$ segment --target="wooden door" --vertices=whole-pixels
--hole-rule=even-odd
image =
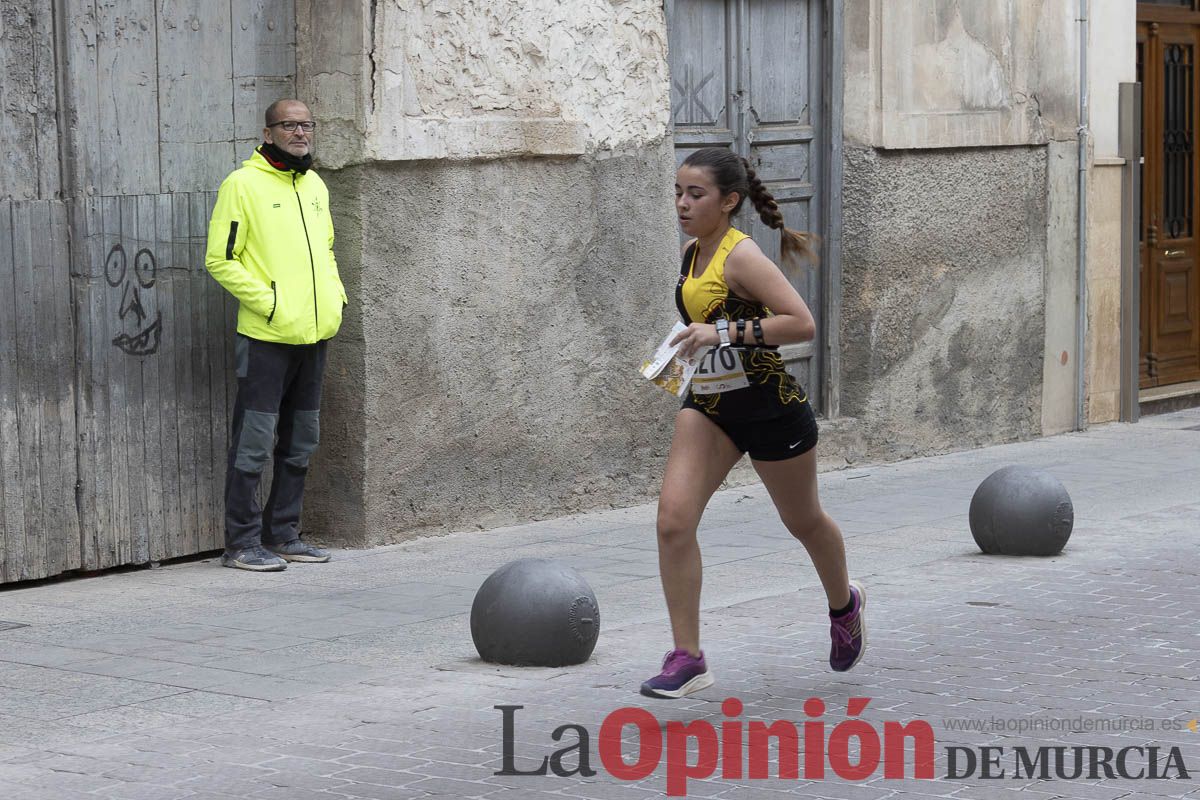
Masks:
[[[1195,216],[1200,179],[1195,146],[1196,111],[1198,99],[1195,64],[1200,51],[1200,24],[1181,16],[1181,9],[1139,6],[1137,57],[1139,78],[1143,85],[1143,136],[1145,155],[1142,204],[1141,256],[1140,387],[1145,388],[1200,379],[1200,279]],[[1177,21],[1158,21],[1146,18],[1165,15]]]
[[[820,196],[822,111],[823,35],[820,0],[667,0],[673,126],[678,163],[699,147],[726,146],[747,158],[778,202],[788,227],[823,234],[824,221]],[[817,319],[817,340],[783,350],[788,367],[805,388],[814,409],[821,411],[822,385],[821,341],[822,323],[822,289],[820,265],[806,267],[794,282]],[[764,226],[747,202],[734,225],[750,234],[770,257],[779,261],[779,233]]]
[[[295,0],[35,0],[28,11],[0,12],[0,95],[20,91],[35,118],[0,116],[0,277],[0,583],[189,555],[223,546],[223,475],[233,396],[232,343],[236,302],[205,272],[204,255],[208,219],[221,179],[253,151],[267,102],[295,94]]]

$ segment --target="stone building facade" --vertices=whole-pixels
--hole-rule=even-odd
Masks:
[[[756,13],[779,22],[820,12],[825,32],[817,53],[779,63],[820,60],[826,111],[812,135],[828,157],[821,174],[835,178],[822,204],[822,291],[805,299],[823,313],[823,462],[827,466],[937,452],[1070,430],[1076,416],[1080,11],[1073,2],[962,3],[945,0],[723,3],[697,2],[472,3],[446,0],[369,4],[347,0],[334,30],[299,9],[298,90],[337,131],[326,131],[322,155],[343,198],[341,237],[362,312],[339,345],[338,432],[322,456],[331,494],[315,513],[330,530],[363,530],[366,541],[387,541],[419,530],[499,523],[651,498],[665,454],[675,404],[638,384],[630,369],[668,322],[676,237],[670,202],[673,134],[691,91],[669,46],[696,15],[715,13],[730,32]],[[1117,417],[1117,329],[1121,160],[1115,156],[1118,82],[1133,80],[1133,3],[1111,2],[1093,15],[1088,42],[1111,57],[1094,59],[1088,76],[1094,102],[1086,153],[1088,267],[1087,420]],[[720,139],[721,114],[708,133]],[[732,480],[754,479],[744,468]]]
[[[823,416],[821,458],[826,468],[1029,438],[1119,417],[1130,388],[1121,371],[1129,164],[1119,151],[1118,85],[1136,80],[1145,7],[1128,0],[586,0],[230,0],[193,6],[141,0],[0,0],[0,286],[0,408],[0,582],[206,552],[220,546],[221,480],[232,396],[232,304],[203,271],[204,226],[218,183],[255,145],[265,104],[291,93],[309,102],[318,118],[317,167],[331,188],[339,264],[352,301],[330,357],[321,436],[304,523],[310,535],[334,544],[367,545],[644,501],[656,496],[677,402],[639,379],[636,367],[671,324],[679,242],[670,190],[677,161],[689,148],[722,143],[753,159],[792,221],[821,235],[821,263],[797,279],[820,324],[816,341],[786,354]],[[1176,1],[1165,15],[1176,21],[1200,14]],[[744,464],[730,481],[753,480]]]

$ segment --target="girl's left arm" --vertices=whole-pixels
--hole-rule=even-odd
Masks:
[[[726,259],[725,277],[731,291],[742,298],[759,302],[768,307],[774,314],[762,320],[761,324],[765,343],[771,345],[789,344],[810,341],[815,337],[815,321],[806,303],[777,265],[768,258],[752,239],[744,239],[735,246]],[[747,344],[755,342],[748,325],[745,337]]]

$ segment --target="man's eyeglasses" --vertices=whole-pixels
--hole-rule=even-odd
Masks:
[[[301,122],[288,120],[269,124],[267,127],[274,127],[278,126],[288,133],[295,132],[298,128],[306,133],[310,133],[314,131],[316,127],[316,122],[312,121],[303,121]]]

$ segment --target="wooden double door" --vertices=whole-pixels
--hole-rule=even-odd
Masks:
[[[220,181],[251,153],[261,131],[261,113],[272,99],[295,96],[296,0],[4,0],[0,2],[0,242],[0,583],[38,579],[73,570],[95,570],[191,555],[223,547],[223,472],[236,384],[232,362],[236,301],[206,274],[205,251],[208,222]]]
[[[678,162],[701,147],[723,146],[748,159],[778,203],[788,227],[827,236],[824,202],[822,195],[826,121],[824,113],[824,3],[819,0],[665,0],[668,28],[673,132]],[[815,410],[822,413],[824,396],[822,355],[824,330],[822,270],[810,265],[792,280],[817,319],[817,340],[781,350],[788,368],[803,385]],[[733,224],[753,236],[769,257],[779,261],[779,233],[767,228],[747,202]]]
[[[1143,87],[1143,138],[1145,159],[1143,173],[1141,241],[1140,388],[1145,388],[1200,380],[1200,269],[1196,225],[1197,194],[1200,187],[1195,142],[1198,91],[1195,66],[1200,49],[1200,14],[1188,3],[1138,4],[1137,76]]]

